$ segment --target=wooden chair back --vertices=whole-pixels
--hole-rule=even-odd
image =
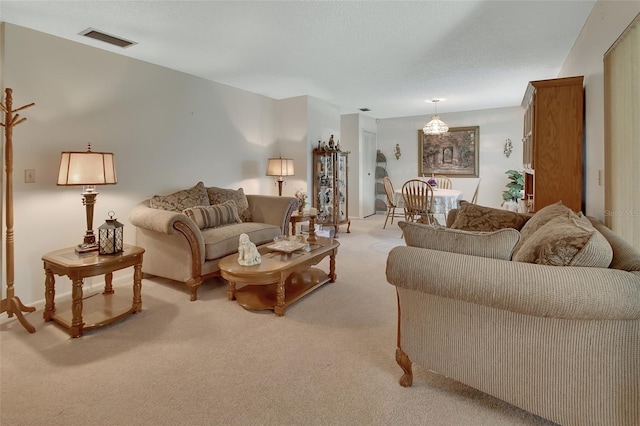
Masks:
[[[438,189],[439,188],[446,189],[452,189],[453,186],[450,178],[446,176],[442,175],[435,175],[434,178],[436,180]]]
[[[395,200],[395,194],[393,186],[391,181],[389,177],[385,176],[383,179],[383,183],[387,199],[388,205],[390,207],[396,207]]]
[[[383,229],[387,228],[386,227],[387,222],[391,217],[391,224],[393,224],[393,219],[396,217],[405,217],[404,213],[396,213],[395,192],[391,181],[387,175],[383,179],[383,183],[387,199],[387,212]]]
[[[479,188],[480,182],[481,179],[479,177],[471,202],[473,204],[477,204],[477,200]]]
[[[419,179],[411,179],[403,184],[402,193],[404,202],[405,216],[408,221],[414,222],[418,221],[424,223],[433,223],[434,221],[432,210],[433,204],[433,189],[426,181]]]

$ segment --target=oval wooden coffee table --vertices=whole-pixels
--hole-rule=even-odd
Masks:
[[[258,249],[261,255],[261,264],[252,266],[243,266],[238,263],[238,254],[232,254],[220,260],[219,265],[222,277],[229,282],[227,295],[229,300],[236,300],[244,308],[250,310],[272,309],[277,316],[283,316],[287,307],[323,284],[336,281],[335,266],[335,259],[339,245],[338,241],[334,239],[318,237],[316,243],[312,244],[310,252],[296,251],[289,253],[274,251],[268,248],[269,244],[261,245]],[[328,273],[312,267],[328,256],[330,256],[330,264]],[[236,288],[237,284],[244,285],[240,288]]]

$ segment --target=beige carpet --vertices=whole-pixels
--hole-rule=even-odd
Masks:
[[[325,285],[288,308],[285,317],[275,317],[271,311],[250,312],[227,300],[225,283],[211,279],[200,288],[198,301],[190,302],[185,287],[157,278],[143,280],[143,312],[73,340],[54,323],[43,323],[41,309],[26,316],[38,331],[29,335],[14,318],[3,322],[0,329],[1,359],[1,425],[15,425],[321,425],[549,425],[553,424],[456,382],[414,365],[414,387],[404,388],[397,384],[402,372],[395,362],[396,334],[396,300],[394,287],[387,283],[384,274],[387,253],[393,246],[404,244],[396,224],[382,231],[383,215],[352,221],[351,234],[341,233],[337,266],[338,282]],[[117,286],[115,291],[130,291],[128,287]],[[319,265],[326,268],[327,259]]]

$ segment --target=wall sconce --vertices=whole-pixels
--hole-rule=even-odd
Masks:
[[[504,150],[503,151],[506,157],[509,158],[512,152],[513,148],[512,142],[511,139],[506,139],[504,146]]]
[[[396,144],[394,150],[394,154],[397,160],[401,157],[401,152],[399,144]]]

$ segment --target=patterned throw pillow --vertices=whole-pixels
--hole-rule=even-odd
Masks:
[[[567,215],[570,210],[568,207],[563,205],[561,201],[558,201],[557,203],[546,206],[535,213],[524,225],[520,231],[521,237],[519,242],[514,249],[514,255],[519,251],[522,246],[531,235],[541,227],[554,218],[561,215]]]
[[[516,229],[507,228],[492,232],[480,232],[451,229],[442,227],[401,221],[398,224],[402,230],[407,246],[424,248],[455,253],[506,260],[511,260],[512,251],[521,236]]]
[[[557,266],[578,266],[607,268],[611,262],[613,255],[612,248],[604,236],[598,232],[584,216],[569,211],[552,219],[538,229],[523,243],[518,252],[514,254],[513,259],[515,261]]]
[[[251,222],[252,220],[251,213],[247,199],[242,188],[237,190],[233,190],[215,187],[207,187],[206,190],[208,194],[209,204],[220,204],[229,200],[234,200],[236,203],[239,216],[243,222]]]
[[[185,209],[183,212],[195,222],[199,229],[203,230],[208,228],[212,228],[233,223],[240,223],[241,221],[239,217],[235,201],[229,200],[221,204],[206,206],[198,206]]]
[[[466,201],[460,201],[458,210],[455,222],[451,225],[451,229],[458,229],[470,231],[483,231],[488,232],[495,231],[506,228],[512,228],[519,230],[530,217],[520,213],[473,204]]]
[[[206,189],[203,183],[199,181],[197,185],[189,189],[180,191],[166,196],[154,195],[150,200],[150,207],[163,210],[182,212],[184,209],[196,206],[206,206],[210,204]]]

